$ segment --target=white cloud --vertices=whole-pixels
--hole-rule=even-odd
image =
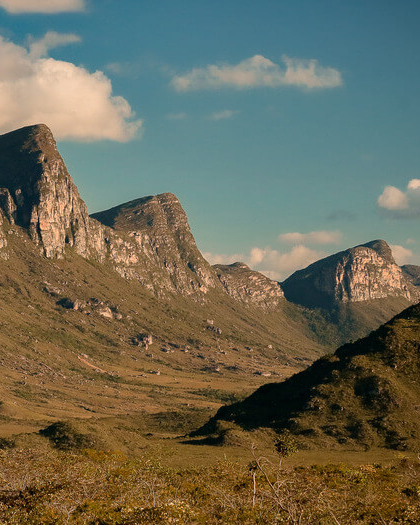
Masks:
[[[80,36],[70,33],[65,34],[52,31],[50,31],[45,34],[43,38],[39,39],[34,39],[30,38],[29,51],[32,59],[43,57],[47,55],[48,51],[60,46],[67,45],[73,43],[77,43],[81,42]]]
[[[404,247],[400,245],[390,245],[394,258],[397,264],[400,265],[410,263],[413,256],[413,252],[411,250]]]
[[[134,120],[135,115],[127,101],[122,97],[113,95],[111,82],[100,70],[92,73],[84,68],[71,63],[41,56],[54,46],[76,41],[76,35],[61,35],[50,31],[40,41],[31,41],[29,50],[0,37],[0,134],[26,125],[45,123],[50,127],[57,138],[84,141],[107,139],[121,141],[133,139],[142,124],[142,120]]]
[[[420,179],[413,179],[408,182],[406,190],[402,191],[394,186],[386,186],[377,201],[378,205],[388,216],[396,218],[403,218],[419,216],[420,214]]]
[[[320,231],[315,231],[307,233],[303,233],[295,232],[285,233],[278,236],[278,240],[285,242],[292,243],[301,244],[305,243],[312,244],[337,244],[341,241],[342,237],[342,233],[339,231],[328,231],[322,230]]]
[[[213,265],[218,264],[231,264],[240,261],[244,261],[245,257],[244,253],[229,254],[231,255],[223,254],[214,254],[210,252],[203,252],[203,256],[209,263]]]
[[[224,110],[217,112],[215,112],[208,116],[208,119],[216,121],[225,119],[229,119],[238,114],[240,112],[237,110],[230,110],[226,109],[228,110]]]
[[[226,64],[218,65],[208,65],[202,68],[195,68],[183,75],[177,75],[173,77],[171,83],[176,91],[188,91],[204,89],[217,89],[225,87],[240,89],[264,87],[294,86],[307,89],[334,88],[343,85],[341,73],[334,68],[320,66],[317,60],[313,59],[307,60],[282,56],[283,66],[279,65],[261,55],[256,55],[235,65]]]
[[[283,280],[295,271],[303,268],[315,261],[323,257],[325,253],[321,251],[315,250],[303,245],[296,245],[289,252],[283,253],[269,247],[263,249],[259,248],[253,248],[250,253],[249,262],[251,267],[277,280]]]
[[[85,0],[0,0],[0,6],[12,14],[33,13],[46,13],[52,14],[64,12],[70,12],[83,11],[85,8]]]
[[[312,249],[303,245],[296,245],[288,252],[283,253],[273,249],[269,246],[264,248],[255,247],[250,250],[249,254],[245,254],[237,253],[232,255],[214,254],[207,252],[202,255],[212,264],[231,264],[238,261],[244,262],[251,268],[260,272],[275,280],[281,281],[297,270],[305,267],[315,261],[325,256],[324,252]]]

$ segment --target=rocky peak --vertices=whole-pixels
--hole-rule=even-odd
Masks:
[[[0,136],[0,206],[8,219],[29,230],[31,238],[41,246],[46,257],[62,256],[66,244],[74,246],[79,253],[86,254],[87,248],[86,230],[88,218],[87,209],[76,188],[57,149],[53,135],[45,124],[25,127]]]
[[[204,291],[209,287],[213,287],[218,283],[209,264],[205,261],[197,247],[189,226],[186,214],[176,196],[170,193],[165,193],[154,196],[148,196],[128,202],[104,211],[93,214],[92,218],[113,229],[116,233],[124,232],[134,239],[137,246],[143,247],[145,254],[153,255],[161,268],[167,271],[172,276],[176,288],[176,282],[181,283],[183,287],[196,286]]]
[[[390,247],[386,241],[380,239],[378,240],[374,240],[364,244],[358,246],[362,248],[364,247],[369,248],[373,250],[380,256],[387,261],[392,264],[396,264]]]
[[[381,240],[376,240],[346,250],[325,258],[312,264],[306,268],[296,272],[281,284],[287,299],[309,307],[330,307],[336,304],[356,302],[393,297],[402,297],[410,301],[415,301],[419,294],[412,285],[405,277],[400,267],[396,265],[390,248],[386,242]]]
[[[214,267],[220,281],[229,295],[235,299],[250,305],[271,309],[276,307],[284,296],[283,292],[279,283],[270,279],[261,273],[251,270],[244,262],[236,262],[229,265],[215,265]]]

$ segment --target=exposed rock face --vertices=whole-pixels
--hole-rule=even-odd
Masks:
[[[411,282],[414,286],[419,287],[420,287],[420,266],[414,265],[405,265],[401,267],[401,268],[406,279]]]
[[[239,262],[228,265],[215,265],[214,267],[217,273],[219,279],[228,294],[235,299],[248,304],[268,309],[276,308],[284,296],[283,292],[279,283],[270,279],[262,274],[252,270],[245,264]]]
[[[0,136],[0,204],[9,221],[28,229],[31,237],[35,242],[39,243],[47,257],[62,256],[66,244],[74,246],[77,252],[83,255],[88,255],[89,220],[87,211],[58,151],[52,133],[46,125],[35,125]]]
[[[156,265],[155,274],[149,278],[161,278],[168,275],[174,289],[180,291],[188,289],[206,292],[209,288],[217,286],[217,280],[210,266],[202,256],[197,247],[189,226],[186,214],[175,195],[168,193],[141,198],[92,215],[94,219],[111,228],[118,234],[126,234],[135,244],[140,268]]]
[[[394,261],[391,250],[385,241],[377,240],[338,253],[314,263],[302,270],[296,272],[281,284],[286,298],[294,302],[310,307],[329,307],[335,304],[364,301],[394,297],[402,297],[414,302],[418,296],[416,289],[405,277],[401,269]]]
[[[89,217],[86,206],[79,194],[58,151],[52,134],[48,127],[41,124],[20,129],[0,137],[0,205],[4,216],[12,224],[16,224],[28,230],[31,237],[39,246],[46,257],[63,257],[67,246],[73,247],[76,252],[84,257],[97,259],[101,262],[109,261],[123,277],[136,279],[156,293],[165,292],[179,292],[185,295],[206,293],[209,287],[219,285],[214,272],[198,251],[184,212],[175,196],[167,194],[137,200],[96,215],[104,224]]]

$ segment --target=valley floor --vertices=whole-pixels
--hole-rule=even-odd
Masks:
[[[420,509],[420,464],[417,458],[402,456],[390,451],[352,452],[339,453],[302,451],[280,462],[272,449],[253,450],[244,446],[213,447],[181,444],[181,440],[165,439],[157,435],[150,438],[143,454],[133,459],[121,453],[93,450],[57,450],[36,437],[24,447],[9,447],[5,441],[0,452],[0,522],[6,524],[167,524],[171,523],[186,524],[270,524],[274,523],[301,524],[336,524],[419,523]]]

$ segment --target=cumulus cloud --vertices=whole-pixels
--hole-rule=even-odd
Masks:
[[[85,0],[0,0],[0,6],[10,13],[12,14],[35,13],[41,13],[54,14],[64,12],[70,12],[83,11],[85,8]]]
[[[388,216],[396,218],[406,218],[418,216],[420,215],[420,179],[413,179],[408,182],[406,189],[403,191],[393,186],[386,186],[377,201],[378,205]]]
[[[195,68],[183,75],[175,75],[172,79],[171,83],[175,90],[181,92],[206,89],[232,88],[241,89],[264,87],[276,88],[282,86],[293,86],[306,89],[336,88],[343,84],[341,72],[333,68],[321,66],[316,59],[303,59],[293,58],[283,55],[282,60],[283,64],[279,65],[261,55],[256,55],[235,65],[226,64],[216,65],[208,65],[202,68]]]
[[[341,241],[342,237],[342,233],[339,231],[330,231],[323,230],[319,231],[315,231],[307,233],[303,233],[295,232],[285,233],[278,236],[278,240],[289,243],[301,244],[305,243],[312,244],[337,244]]]
[[[238,114],[240,112],[237,110],[230,110],[226,109],[218,112],[215,112],[208,116],[208,119],[216,121],[225,119],[229,119]]]
[[[246,257],[243,253],[229,254],[217,254],[210,252],[203,252],[203,256],[209,263],[213,265],[218,264],[231,264],[240,261],[244,262]]]
[[[45,55],[49,49],[67,43],[78,41],[78,36],[70,34],[62,35],[50,31],[39,41],[31,40],[29,50],[0,37],[0,132],[5,132],[27,125],[38,123],[45,123],[50,127],[57,138],[82,141],[89,141],[105,139],[124,141],[132,139],[141,127],[143,121],[137,120],[128,102],[122,97],[113,95],[111,82],[101,71],[91,72],[84,68],[65,61],[56,60]]]
[[[58,33],[54,31],[48,31],[41,39],[37,39],[29,38],[29,52],[32,58],[33,59],[42,57],[47,55],[48,51],[60,46],[81,42],[81,38],[77,35],[72,33]]]
[[[411,250],[404,247],[400,245],[390,245],[393,255],[395,260],[398,265],[408,264],[412,261],[413,253]]]
[[[204,257],[212,264],[231,264],[238,261],[245,262],[251,268],[260,272],[275,280],[279,281],[283,280],[295,271],[303,268],[326,255],[323,251],[314,250],[304,245],[296,245],[288,252],[281,252],[268,246],[264,248],[257,247],[253,247],[248,254],[237,253],[232,255],[221,254],[203,253]]]

